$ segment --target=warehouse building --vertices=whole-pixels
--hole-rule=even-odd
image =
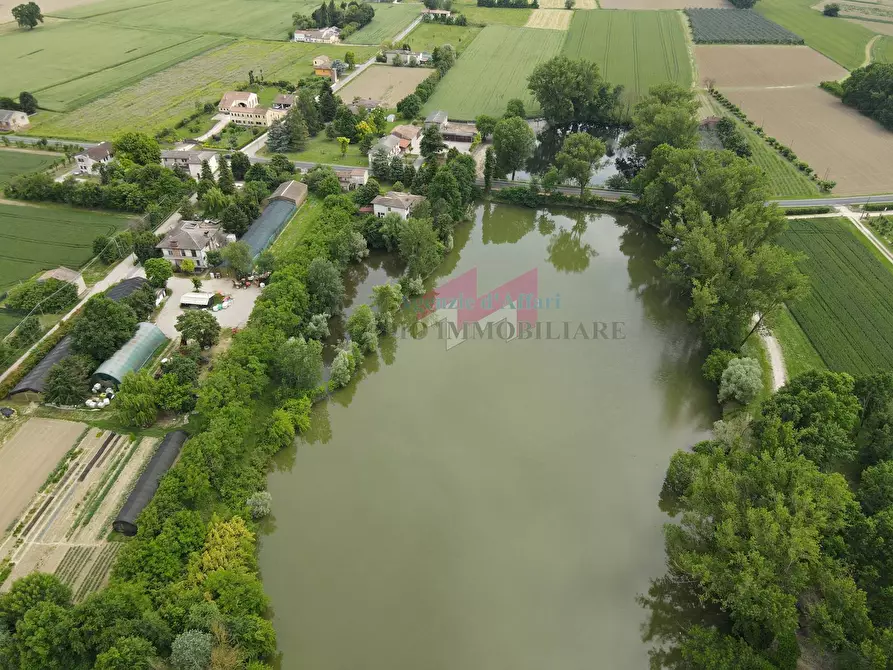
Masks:
[[[262,213],[251,225],[240,240],[250,247],[254,259],[275,240],[297,210],[307,197],[307,185],[293,180],[284,183],[278,187],[274,193],[265,200],[265,207]]]
[[[107,360],[100,365],[92,376],[92,381],[118,386],[125,375],[130,372],[135,372],[141,369],[151,358],[154,352],[163,344],[167,342],[167,338],[157,326],[151,323],[145,322],[138,324],[136,334]]]

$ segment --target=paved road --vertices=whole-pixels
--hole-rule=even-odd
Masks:
[[[784,199],[773,199],[772,201],[783,207],[831,206],[863,204],[869,202],[893,202],[893,194],[882,195],[830,197],[825,198],[796,200]]]
[[[231,121],[231,117],[228,115],[221,114],[216,114],[213,118],[218,121],[209,131],[195,138],[197,140],[202,142],[224,129]]]

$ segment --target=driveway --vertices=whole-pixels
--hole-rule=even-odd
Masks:
[[[220,113],[211,117],[218,122],[207,132],[195,138],[195,139],[203,142],[210,138],[211,136],[220,132],[230,123],[231,117],[227,114]]]
[[[219,292],[234,297],[228,309],[210,312],[216,317],[222,328],[241,328],[246,325],[254,304],[260,293],[260,289],[256,286],[240,289],[233,289],[231,279],[203,279],[201,292]],[[156,319],[156,324],[165,335],[172,339],[179,339],[179,334],[176,329],[176,319],[183,311],[179,306],[182,295],[194,291],[191,279],[178,276],[169,278],[167,285],[172,294],[168,297]]]

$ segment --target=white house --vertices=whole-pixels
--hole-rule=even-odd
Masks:
[[[82,174],[90,174],[93,170],[94,166],[100,164],[106,164],[110,162],[112,157],[112,144],[109,142],[103,142],[95,146],[90,147],[75,155],[77,171]]]
[[[334,170],[339,180],[342,190],[347,191],[351,191],[366,184],[368,180],[369,172],[366,168],[352,168],[354,169]]]
[[[390,213],[396,213],[404,220],[408,218],[412,209],[421,201],[425,200],[424,196],[416,195],[403,192],[389,191],[385,195],[381,195],[372,200],[373,210],[376,217],[383,217]]]
[[[0,130],[5,131],[16,131],[28,127],[30,122],[27,114],[21,111],[13,110],[6,110],[0,109]]]
[[[228,113],[233,124],[245,126],[257,126],[268,127],[272,125],[273,121],[285,115],[284,113],[280,115],[275,113],[271,109],[264,107],[255,107],[249,108],[235,107]]]
[[[259,102],[256,93],[252,92],[234,91],[229,91],[224,94],[218,106],[218,110],[222,113],[229,114],[233,109],[240,108],[255,108],[259,106]]]
[[[387,135],[379,140],[377,144],[373,146],[369,154],[370,167],[375,156],[380,150],[383,151],[388,158],[400,154],[400,139],[393,135]]]
[[[212,151],[165,150],[161,152],[161,161],[163,166],[174,169],[180,169],[189,173],[193,178],[197,179],[201,178],[202,162],[207,161],[211,169],[212,173],[216,174],[219,166],[217,153]]]
[[[226,245],[226,237],[218,225],[207,224],[196,221],[180,221],[155,247],[161,250],[163,257],[179,267],[181,262],[187,259],[192,260],[197,270],[208,268],[207,255],[209,251],[216,250]]]
[[[332,26],[314,30],[294,30],[294,42],[323,43],[335,43],[339,41],[340,29],[337,27]]]

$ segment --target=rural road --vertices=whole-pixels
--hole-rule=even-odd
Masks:
[[[887,260],[893,263],[893,254],[873,233],[868,226],[864,224],[858,215],[847,207],[841,207],[837,209],[841,214],[851,221],[854,225],[881,253]]]
[[[204,142],[214,134],[218,133],[230,123],[232,117],[221,114],[218,114],[213,117],[219,121],[209,130],[205,133],[195,138],[196,140]]]

